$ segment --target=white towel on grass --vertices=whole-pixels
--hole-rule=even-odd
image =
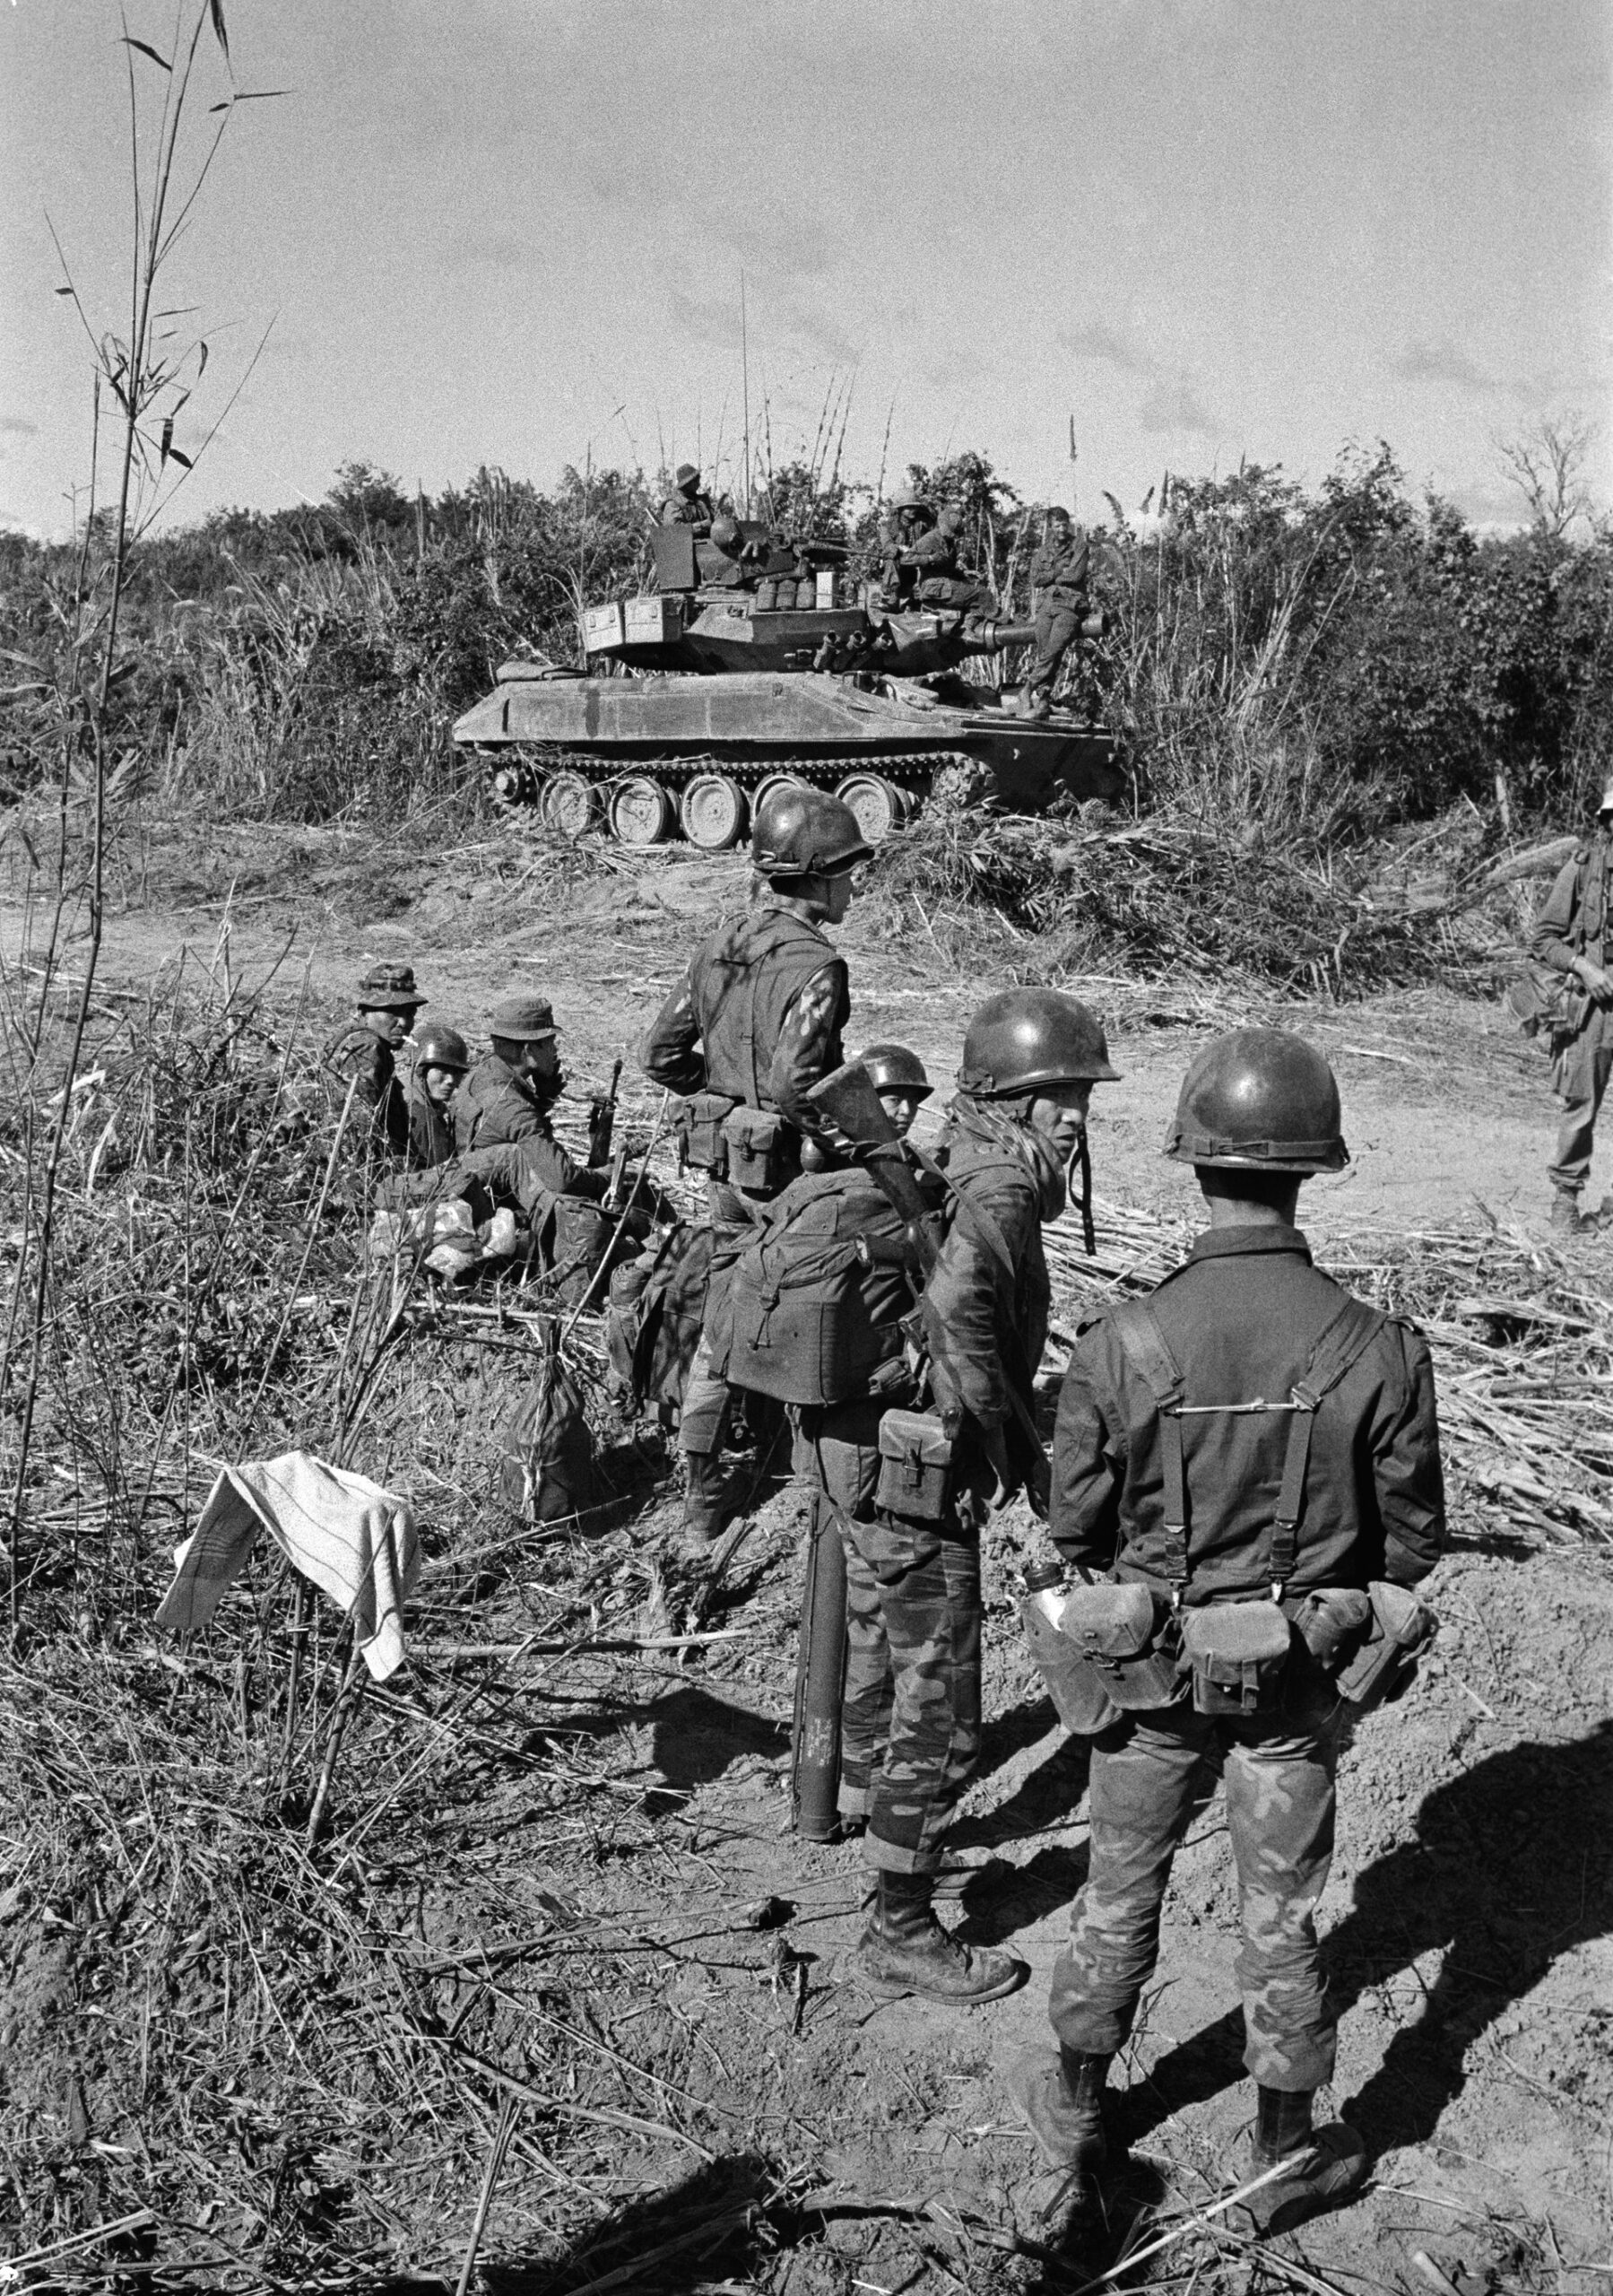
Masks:
[[[403,1499],[355,1473],[329,1465],[306,1451],[293,1451],[264,1462],[249,1462],[222,1471],[214,1484],[194,1534],[175,1550],[176,1576],[156,1614],[156,1623],[182,1631],[207,1625],[225,1592],[245,1568],[260,1532],[266,1532],[290,1561],[353,1619],[358,1648],[373,1678],[385,1681],[405,1659],[402,1609],[419,1567],[419,1547],[412,1509]]]

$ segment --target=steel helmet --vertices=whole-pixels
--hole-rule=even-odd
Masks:
[[[969,1022],[958,1079],[962,1091],[975,1098],[999,1098],[1032,1091],[1045,1084],[1116,1080],[1119,1074],[1111,1065],[1103,1024],[1088,1006],[1066,994],[1046,987],[1023,987],[998,992],[982,1004]]]
[[[1201,1049],[1192,1063],[1181,1088],[1175,1124],[1164,1152],[1171,1158],[1200,1166],[1301,1174],[1340,1170],[1348,1161],[1337,1083],[1326,1058],[1303,1038],[1288,1031],[1251,1027],[1219,1036]]]
[[[889,507],[891,510],[914,509],[931,510],[932,506],[911,484],[898,489],[889,498]]]
[[[867,1048],[858,1057],[869,1074],[878,1092],[900,1093],[916,1102],[930,1097],[934,1088],[930,1084],[921,1057],[909,1048],[894,1042],[882,1042]]]
[[[741,540],[741,529],[736,519],[731,515],[724,514],[717,517],[713,522],[710,532],[710,540],[718,549],[731,552]]]
[[[873,850],[850,806],[827,792],[797,784],[787,784],[768,792],[756,813],[752,831],[752,859],[758,871],[772,879],[844,874],[872,857]]]
[[[419,1067],[434,1066],[464,1073],[471,1066],[469,1046],[463,1035],[447,1024],[438,1022],[430,1024],[416,1032],[414,1039],[415,1065]]]

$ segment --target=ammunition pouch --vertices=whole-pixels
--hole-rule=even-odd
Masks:
[[[910,1522],[939,1522],[947,1516],[952,1478],[953,1442],[938,1413],[893,1408],[881,1416],[879,1430],[880,1465],[874,1502],[880,1511]]]
[[[1335,1676],[1357,1648],[1370,1627],[1373,1614],[1370,1598],[1361,1588],[1321,1588],[1306,1594],[1291,1609],[1292,1623],[1314,1661],[1325,1672]]]
[[[723,1132],[725,1120],[737,1105],[729,1095],[702,1091],[685,1099],[681,1104],[674,1126],[681,1166],[705,1170],[720,1180],[727,1174],[727,1144]]]
[[[1182,1613],[1182,1648],[1192,1667],[1194,1710],[1210,1715],[1251,1716],[1272,1711],[1279,1705],[1292,1644],[1292,1628],[1280,1605],[1274,1600],[1254,1600],[1193,1608]]]
[[[1104,1583],[1078,1587],[1065,1600],[1059,1630],[1097,1674],[1109,1700],[1121,1710],[1155,1709],[1177,1704],[1187,1691],[1187,1679],[1179,1664],[1179,1639],[1175,1615],[1148,1586]]]
[[[1392,1700],[1408,1688],[1415,1674],[1418,1657],[1437,1632],[1437,1618],[1412,1593],[1390,1582],[1372,1582],[1369,1591],[1373,1618],[1366,1639],[1337,1677],[1340,1696],[1362,1710]]]
[[[1529,966],[1507,990],[1505,1002],[1510,1014],[1526,1037],[1543,1036],[1553,1050],[1579,1034],[1593,1002],[1574,976],[1563,974],[1551,968]]]
[[[733,1106],[722,1124],[726,1177],[731,1186],[751,1194],[768,1196],[777,1193],[790,1177],[799,1157],[793,1153],[797,1135],[776,1111]]]

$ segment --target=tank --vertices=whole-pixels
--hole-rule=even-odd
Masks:
[[[758,526],[745,526],[745,564],[680,526],[652,534],[654,589],[592,604],[583,613],[585,667],[572,669],[535,656],[502,664],[493,692],[458,718],[453,740],[489,758],[496,794],[506,804],[535,804],[547,824],[574,838],[595,827],[630,845],[660,845],[679,837],[710,851],[738,844],[762,793],[779,778],[831,787],[847,801],[872,844],[897,833],[925,802],[1041,813],[1060,795],[1113,799],[1125,787],[1114,735],[1062,709],[1026,718],[1001,693],[962,674],[966,660],[1032,640],[1033,630],[950,611],[886,606],[872,590],[846,598],[843,550],[828,544],[776,544]]]

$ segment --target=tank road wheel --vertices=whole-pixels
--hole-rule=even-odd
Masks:
[[[547,826],[576,840],[595,823],[599,807],[599,792],[580,772],[564,768],[553,775],[545,787],[540,803],[540,816]]]
[[[776,770],[762,776],[750,794],[750,803],[752,816],[759,813],[767,798],[779,789],[802,787],[807,786],[798,775],[785,770]]]
[[[668,841],[674,822],[673,804],[668,791],[658,782],[648,776],[631,776],[622,779],[611,797],[609,811],[610,826],[616,838],[624,844],[643,847],[658,846]]]
[[[861,772],[849,775],[837,786],[836,796],[850,808],[869,843],[877,846],[900,828],[906,811],[902,793],[895,785],[878,774]]]
[[[737,781],[725,774],[709,772],[694,775],[683,791],[680,809],[683,831],[689,842],[707,851],[726,850],[740,842],[747,831],[749,812],[745,793]]]
[[[495,800],[500,806],[508,809],[530,801],[537,793],[537,776],[524,760],[497,767],[491,777],[491,789]]]

